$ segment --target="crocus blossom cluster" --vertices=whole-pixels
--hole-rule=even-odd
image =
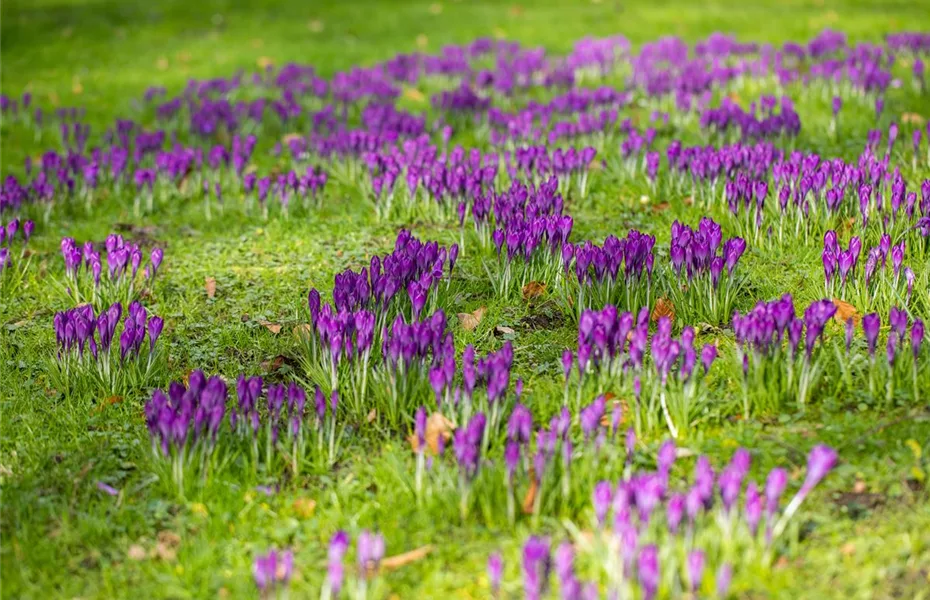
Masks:
[[[153,316],[138,302],[132,302],[124,316],[122,304],[114,303],[106,310],[96,314],[92,305],[87,304],[55,314],[53,321],[58,349],[53,374],[66,393],[84,388],[97,389],[113,394],[121,394],[134,387],[143,385],[154,375],[157,356],[156,344],[165,324],[161,317]],[[122,318],[122,328],[118,337],[116,329]]]
[[[805,499],[837,463],[838,454],[828,446],[818,445],[809,452],[804,483],[782,510],[781,505],[788,483],[787,472],[781,468],[771,469],[763,486],[749,479],[751,456],[745,449],[738,449],[730,462],[717,474],[705,456],[696,459],[692,486],[678,492],[668,476],[675,459],[675,444],[664,443],[659,452],[657,471],[633,473],[617,482],[603,480],[595,484],[592,492],[595,536],[562,543],[553,551],[549,539],[531,536],[523,546],[521,566],[524,594],[529,598],[544,598],[553,584],[550,574],[554,571],[561,598],[599,597],[601,586],[583,582],[575,565],[578,551],[606,577],[608,596],[654,598],[687,590],[693,593],[714,588],[718,597],[727,597],[733,577],[749,576],[771,566],[771,549]],[[493,590],[499,587],[502,559],[494,554],[489,562]]]
[[[76,303],[90,302],[96,305],[103,302],[112,301],[131,302],[146,287],[151,286],[163,261],[164,254],[162,249],[156,247],[151,250],[149,263],[142,269],[144,280],[137,288],[137,275],[143,262],[143,255],[140,247],[136,244],[125,241],[121,235],[111,234],[106,239],[104,246],[105,254],[103,258],[96,244],[89,241],[80,246],[72,238],[66,237],[61,240],[60,249],[64,261],[66,280],[63,285],[68,296]],[[102,271],[106,265],[106,274]]]
[[[841,247],[836,231],[830,230],[825,233],[822,260],[827,292],[864,309],[888,309],[902,295],[907,303],[913,294],[917,274],[908,266],[903,266],[905,255],[905,240],[893,245],[890,234],[882,233],[878,245],[868,250],[862,270],[858,269],[862,249],[860,237],[852,236],[846,249]]]
[[[676,309],[676,313],[687,322],[703,321],[713,323],[721,322],[731,314],[733,302],[741,286],[740,279],[735,274],[735,270],[746,248],[746,241],[736,236],[724,241],[720,225],[709,218],[703,217],[696,231],[676,221],[672,224],[669,256],[673,274],[668,280],[669,295]]]
[[[35,229],[35,223],[31,220],[20,221],[17,217],[5,224],[0,221],[0,290],[7,289],[10,294],[18,288],[28,266],[28,261],[22,262],[26,255],[26,248]],[[20,246],[17,251],[14,246]]]
[[[611,235],[606,237],[601,247],[589,241],[575,245],[567,243],[562,246],[562,264],[566,275],[564,287],[566,302],[573,304],[577,317],[585,308],[598,308],[611,304],[626,310],[635,311],[651,305],[652,291],[652,277],[655,259],[654,251],[655,237],[631,229],[623,239]],[[575,277],[571,278],[572,271]]]
[[[743,415],[749,415],[751,405],[770,411],[792,397],[803,407],[820,377],[821,371],[818,348],[823,346],[825,327],[837,312],[836,304],[829,300],[814,301],[804,312],[803,318],[797,317],[791,294],[785,294],[781,299],[770,302],[760,302],[747,314],[734,313],[732,323],[738,347],[737,357],[743,373],[744,397]]]
[[[169,477],[179,495],[184,496],[186,474],[189,470],[206,478],[210,463],[209,459],[216,449],[218,436],[226,414],[227,386],[219,376],[213,376],[208,379],[202,371],[196,370],[189,375],[187,385],[172,381],[167,394],[157,389],[145,406],[145,419],[151,438],[155,462],[167,464]]]

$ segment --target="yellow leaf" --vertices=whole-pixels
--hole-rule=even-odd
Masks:
[[[215,298],[216,288],[216,282],[215,278],[211,277],[205,277],[205,289],[209,299]]]
[[[668,298],[662,297],[657,300],[651,315],[651,321],[656,322],[665,317],[669,318],[669,320],[674,321],[675,317],[675,308],[672,302]]]
[[[922,125],[925,120],[920,114],[914,113],[903,113],[902,116],[902,122],[907,124]]]
[[[382,568],[390,570],[399,568],[406,565],[420,560],[424,558],[433,551],[434,547],[431,543],[416,549],[384,559],[381,564]]]
[[[267,69],[268,67],[273,65],[273,59],[265,56],[261,56],[257,61],[257,65],[262,69]]]
[[[859,325],[861,318],[856,308],[852,304],[833,297],[832,301],[836,308],[836,312],[834,318],[837,322],[844,325],[852,317],[854,324]]]
[[[522,292],[524,300],[529,301],[542,296],[546,293],[547,286],[543,283],[535,281],[531,281],[522,288]]]
[[[908,439],[905,443],[911,450],[916,460],[920,461],[922,454],[922,449],[920,445],[916,440],[912,439]]]
[[[199,516],[207,516],[208,512],[207,507],[203,503],[197,502],[190,506],[192,512]]]
[[[458,313],[457,316],[463,328],[467,331],[471,331],[475,329],[482,319],[486,311],[486,307],[482,307],[470,313]]]

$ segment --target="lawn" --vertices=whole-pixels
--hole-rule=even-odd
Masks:
[[[863,315],[875,312],[886,325],[891,306],[904,306],[909,324],[930,318],[930,239],[880,207],[863,227],[854,188],[838,213],[778,218],[778,190],[769,171],[765,229],[747,208],[735,216],[727,207],[724,185],[680,177],[667,168],[666,151],[674,139],[686,146],[735,144],[741,135],[700,126],[697,109],[680,110],[672,94],[648,96],[636,88],[613,127],[549,146],[601,145],[596,160],[571,174],[563,191],[573,244],[625,237],[631,228],[655,237],[656,281],[626,287],[657,290],[646,300],[629,301],[620,310],[645,307],[650,338],[642,389],[667,389],[650,375],[664,316],[677,340],[686,326],[695,327],[697,348],[714,343],[719,355],[706,375],[694,376],[701,403],[678,420],[657,409],[637,417],[629,366],[600,364],[563,384],[562,351],[579,349],[580,307],[601,309],[605,302],[580,296],[558,254],[539,254],[509,285],[488,231],[459,226],[454,207],[399,199],[391,211],[373,200],[371,177],[360,156],[293,158],[287,144],[311,133],[306,117],[282,121],[267,108],[246,171],[278,174],[311,164],[327,174],[326,184],[307,208],[295,193],[288,213],[275,205],[266,219],[230,168],[223,173],[223,203],[193,175],[168,194],[125,180],[121,186],[105,176],[91,193],[82,179],[70,197],[55,181],[54,203],[30,201],[0,214],[0,222],[33,219],[36,233],[0,274],[0,587],[3,598],[98,597],[260,597],[253,571],[255,558],[273,548],[293,551],[292,596],[315,598],[326,585],[329,540],[341,529],[351,536],[345,595],[391,598],[491,598],[488,556],[503,556],[502,598],[524,596],[524,546],[532,536],[575,543],[578,576],[605,594],[618,567],[604,558],[591,501],[596,482],[657,470],[659,451],[677,420],[677,459],[666,475],[671,489],[686,490],[700,454],[720,473],[741,447],[753,458],[744,477],[763,484],[773,467],[785,468],[791,496],[803,485],[810,450],[820,444],[833,448],[839,458],[772,545],[743,534],[739,556],[713,538],[729,526],[707,516],[697,537],[711,549],[701,596],[714,597],[714,572],[724,559],[737,565],[729,596],[744,598],[928,598],[930,587],[930,343],[912,360],[910,334],[899,336],[897,364],[886,365],[886,341],[895,331],[883,324],[875,360],[867,354]],[[882,43],[891,32],[930,31],[930,3],[916,2],[525,2],[154,2],[17,0],[1,4],[0,92],[18,101],[27,91],[46,122],[4,112],[0,134],[0,176],[32,181],[46,151],[65,152],[55,110],[78,107],[78,122],[89,126],[88,155],[119,118],[178,134],[179,144],[208,148],[232,143],[226,129],[198,137],[185,117],[157,120],[154,106],[183,93],[189,82],[273,70],[292,62],[313,66],[321,79],[413,52],[431,54],[481,38],[510,40],[561,57],[581,38],[624,35],[634,53],[659,37],[676,36],[691,46],[717,31],[762,44],[807,43],[827,27],[847,34],[849,43]],[[326,439],[299,471],[280,448],[242,442],[229,425],[201,465],[189,464],[184,487],[151,442],[144,406],[175,380],[190,384],[193,369],[221,377],[229,387],[227,414],[236,406],[238,375],[261,376],[268,385],[299,383],[314,406],[313,385],[333,388],[327,361],[314,345],[307,295],[315,288],[328,303],[338,289],[333,276],[392,252],[401,229],[446,248],[461,244],[459,262],[429,290],[424,316],[443,308],[459,365],[469,345],[481,356],[513,350],[504,407],[515,404],[517,380],[537,428],[571,408],[571,433],[560,442],[572,469],[553,458],[538,491],[528,455],[518,468],[513,519],[508,516],[503,424],[490,422],[465,513],[453,440],[442,457],[414,451],[416,407],[444,413],[463,432],[471,415],[458,405],[438,409],[425,370],[397,404],[380,375],[380,330],[365,394],[357,391],[358,357],[341,366],[338,417],[325,422],[341,431],[334,460],[324,461]],[[856,165],[872,129],[901,128],[889,159],[918,200],[930,172],[928,91],[912,75],[913,57],[904,51],[890,68],[894,81],[881,91],[743,75],[708,91],[710,106],[748,106],[766,94],[791,98],[801,129],[767,139],[775,150],[810,152]],[[142,248],[145,266],[154,247],[165,252],[153,284],[120,293],[165,320],[156,356],[104,383],[83,368],[62,376],[54,316],[79,304],[60,251],[63,237],[100,243],[114,232]],[[791,292],[798,317],[815,300],[841,298],[840,315],[827,320],[823,342],[809,342],[818,368],[802,405],[796,381],[781,376],[788,354],[759,359],[745,377],[731,314]],[[676,220],[696,228],[703,215],[722,223],[723,237],[747,239],[726,308],[712,310],[696,285],[677,285],[670,266]],[[867,250],[888,230],[916,279],[912,293],[892,270],[893,253],[875,287],[826,286],[822,254],[825,229],[837,230],[841,249],[857,234]],[[424,115],[429,140],[441,146],[437,117],[453,125],[452,143],[492,152],[488,119],[438,108],[430,98],[459,84],[452,76],[435,75],[397,84],[396,118]],[[631,458],[610,426],[597,424],[597,446],[582,434],[581,410],[601,394],[624,409],[622,428],[637,431]],[[692,543],[657,532],[664,514],[650,525],[664,565],[659,597],[682,597],[675,554]],[[629,117],[633,132],[658,127],[655,145],[663,163],[655,183],[646,175],[645,154],[624,155],[620,122]],[[359,534],[365,530],[384,536],[386,561],[367,575],[354,567]],[[493,105],[511,113],[564,92],[537,85],[509,95],[488,91]],[[624,89],[627,65],[575,85]],[[403,289],[390,311],[373,309],[379,321],[412,312]],[[843,340],[846,317],[856,324],[852,352]],[[676,366],[668,401],[683,401]],[[568,597],[564,581],[553,575],[552,596]],[[305,110],[321,111],[329,99],[305,98]],[[353,129],[361,122],[359,102],[347,111]],[[914,129],[924,130],[919,153],[910,148]],[[166,90],[159,101],[143,100],[154,86]],[[265,88],[243,85],[238,101]],[[842,111],[831,111],[835,95],[843,96]]]

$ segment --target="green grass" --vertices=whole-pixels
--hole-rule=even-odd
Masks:
[[[519,593],[518,549],[531,530],[527,520],[512,529],[461,523],[454,508],[418,509],[404,485],[415,463],[406,442],[365,424],[352,434],[343,462],[328,476],[309,478],[266,498],[253,490],[254,482],[219,477],[187,502],[178,502],[153,479],[142,409],[148,389],[110,405],[95,397],[65,403],[47,384],[46,360],[55,352],[51,316],[66,306],[49,291],[51,280],[62,277],[59,238],[101,239],[121,224],[129,224],[128,235],[165,247],[166,261],[153,306],[168,321],[162,340],[169,358],[164,385],[196,368],[231,378],[244,372],[280,381],[290,377],[292,361],[270,373],[275,357],[295,358],[299,347],[290,330],[303,321],[308,289],[331,290],[333,274],[391,248],[398,224],[378,222],[356,201],[332,201],[312,217],[265,223],[235,213],[207,222],[196,207],[174,208],[140,220],[114,198],[87,217],[81,210],[65,211],[37,231],[32,265],[19,298],[0,297],[0,482],[2,486],[2,595],[9,598],[90,597],[255,597],[251,559],[271,545],[294,547],[298,568],[292,590],[297,597],[316,596],[324,571],[327,538],[337,529],[377,528],[386,535],[389,556],[434,543],[435,552],[380,579],[376,597],[427,598],[489,596],[484,564],[490,551],[504,551],[506,592]],[[97,135],[153,84],[178,92],[188,80],[255,68],[264,59],[315,64],[323,75],[418,49],[434,50],[481,36],[501,36],[563,52],[581,36],[623,33],[636,45],[669,34],[692,41],[715,31],[734,32],[747,41],[805,40],[826,26],[846,31],[853,39],[875,40],[891,30],[930,30],[930,3],[918,2],[683,2],[551,2],[313,2],[138,2],[18,0],[2,3],[2,92],[15,96],[28,89],[43,106],[84,106]],[[734,588],[740,597],[926,598],[930,583],[930,497],[914,473],[928,470],[930,422],[925,406],[879,411],[838,398],[771,421],[723,421],[702,429],[685,444],[721,465],[739,445],[753,450],[755,479],[775,465],[788,466],[796,487],[808,448],[821,441],[840,451],[841,463],[803,507],[798,534],[804,542],[790,546],[773,570],[738,578]],[[474,342],[484,351],[500,346],[495,325],[514,328],[515,368],[539,403],[535,417],[548,416],[557,407],[558,356],[576,335],[570,321],[552,317],[553,307],[494,300],[479,263],[468,257],[460,270],[468,291],[455,299],[456,312],[488,306],[486,317],[473,333],[453,325],[457,347]],[[686,207],[654,213],[618,200],[638,199],[643,190],[601,187],[599,205],[574,211],[576,239],[598,238],[636,226],[666,239],[671,218],[701,214]],[[754,293],[761,298],[789,289],[805,300],[821,295],[818,251],[799,261],[757,252],[747,257]],[[868,125],[853,124],[848,139],[830,140],[821,127],[807,128],[797,145],[844,156],[857,151]],[[1,175],[21,172],[23,157],[44,150],[22,131],[3,125]],[[920,97],[903,92],[890,96],[888,114],[927,111]],[[455,242],[454,229],[414,222],[411,229],[422,238]],[[181,543],[155,556],[161,532],[174,532]],[[123,490],[118,501],[97,491],[98,480]],[[313,515],[301,515],[294,502],[308,497],[317,503]],[[209,299],[203,287],[206,276],[216,279],[216,298]],[[650,455],[662,439],[645,439],[642,454]],[[277,336],[260,324],[263,320],[284,325]],[[146,551],[141,561],[129,557],[135,545]],[[558,531],[560,522],[544,521],[543,530]],[[924,448],[918,458],[909,439]]]

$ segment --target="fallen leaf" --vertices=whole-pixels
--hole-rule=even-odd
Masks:
[[[304,137],[297,133],[291,133],[283,136],[282,141],[284,144],[288,145],[292,142],[302,140]]]
[[[156,546],[153,550],[153,555],[165,561],[170,562],[175,561],[177,554],[177,549],[180,545],[182,539],[176,533],[169,531],[160,531],[157,536],[157,542]]]
[[[433,15],[438,15],[442,13],[443,7],[441,3],[436,2],[431,4],[429,8],[429,12]]]
[[[286,361],[286,357],[283,355],[278,355],[271,360],[263,361],[261,364],[262,368],[267,372],[273,372],[278,370],[284,365]]]
[[[854,542],[848,542],[840,548],[841,555],[842,554],[845,556],[850,556],[854,554],[856,550],[856,546]]]
[[[215,297],[216,289],[216,282],[215,278],[211,277],[205,277],[205,288],[208,298],[212,299]]]
[[[425,438],[427,447],[431,454],[435,456],[439,454],[439,441],[441,436],[444,442],[448,442],[452,436],[452,432],[455,428],[455,424],[439,412],[434,412],[428,417],[426,427]],[[408,439],[414,452],[419,451],[419,444],[416,435],[411,435]]]
[[[276,335],[281,332],[282,325],[266,321],[260,321],[260,324]]]
[[[862,480],[856,480],[853,489],[854,493],[858,494],[862,494],[866,492],[867,488],[866,483]]]
[[[128,558],[134,561],[143,561],[146,557],[146,553],[144,548],[141,545],[135,544],[129,547],[127,554]]]
[[[652,210],[655,214],[666,210],[670,207],[668,202],[660,202],[660,203],[652,205]]]
[[[914,113],[903,113],[902,116],[902,121],[907,124],[921,125],[926,121],[920,114]]]
[[[376,409],[371,409],[366,418],[367,422],[371,423],[375,421],[377,417],[377,413]]]
[[[432,543],[419,548],[383,559],[381,563],[382,568],[390,570],[399,568],[420,560],[424,558],[434,550]]]
[[[115,405],[121,403],[123,399],[121,396],[116,395],[112,395],[103,400],[95,409],[96,412],[101,412],[109,406]]]
[[[428,37],[424,34],[419,34],[416,39],[416,44],[419,48],[424,49],[428,46]]]
[[[503,335],[515,335],[515,330],[510,327],[499,325],[495,327],[495,332],[499,333]]]
[[[293,510],[300,519],[309,519],[314,515],[317,504],[317,502],[310,498],[299,498],[293,502]]]
[[[308,27],[312,33],[321,33],[324,29],[324,23],[320,20],[316,19],[309,22]]]
[[[457,316],[463,328],[467,331],[471,331],[475,329],[482,319],[486,311],[486,307],[481,307],[470,313],[458,313]]]
[[[845,325],[847,321],[851,318],[853,319],[855,325],[859,325],[861,318],[856,308],[852,304],[833,297],[832,301],[836,308],[836,312],[833,318],[839,323]]]
[[[655,322],[659,321],[662,317],[666,317],[673,322],[675,318],[675,308],[672,302],[668,298],[662,297],[657,300],[651,315],[651,320]]]
[[[208,516],[208,510],[205,504],[199,502],[195,502],[190,507],[192,512],[197,515],[203,517]]]
[[[547,287],[543,282],[531,281],[522,288],[522,292],[524,300],[529,301],[540,297],[545,294]]]
[[[261,56],[257,61],[257,65],[262,69],[266,69],[271,66],[273,66],[273,59],[265,56]]]
[[[538,492],[538,486],[535,475],[531,466],[530,471],[530,485],[522,501],[522,510],[524,514],[532,514],[535,502],[536,496]]]

